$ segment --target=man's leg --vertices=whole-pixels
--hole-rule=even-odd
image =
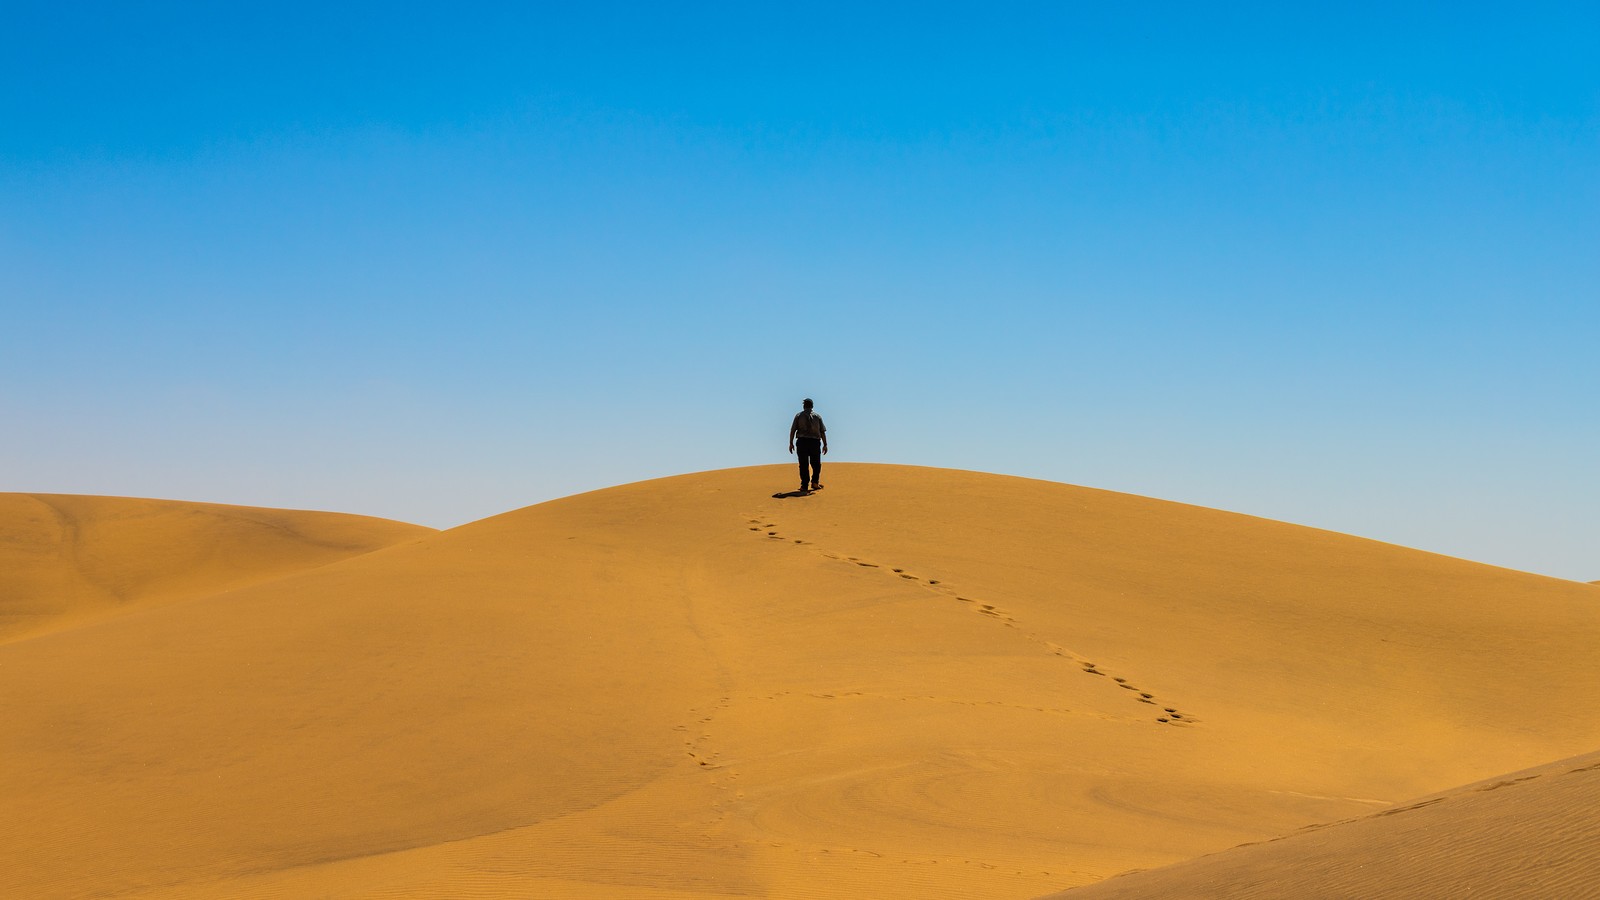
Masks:
[[[797,442],[797,453],[799,460],[801,484],[801,491],[808,491],[816,482],[816,474],[820,469],[820,439],[806,438]]]
[[[820,487],[820,474],[822,462],[820,443],[813,448],[811,483],[811,487],[816,488]]]

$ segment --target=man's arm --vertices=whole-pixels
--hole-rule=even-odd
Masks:
[[[821,453],[825,456],[828,452],[827,434],[825,424],[819,422],[821,435]]]
[[[798,427],[798,420],[792,422],[789,434],[788,451],[791,454],[795,452],[795,437]]]

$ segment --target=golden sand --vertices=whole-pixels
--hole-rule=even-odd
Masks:
[[[364,553],[431,533],[433,529],[364,516],[108,497],[32,494],[0,494],[0,642],[81,625],[154,606],[207,596]]]
[[[1591,753],[1398,804],[1367,816],[1327,826],[1313,826],[1280,839],[1245,846],[1152,871],[1128,875],[1056,895],[1061,900],[1198,900],[1202,898],[1338,900],[1377,897],[1441,900],[1470,897],[1582,900],[1600,895],[1600,753]]]
[[[369,553],[272,569],[274,576],[0,644],[0,797],[0,896],[721,898],[1028,898],[1289,834],[1308,825],[1364,818],[1421,795],[1600,748],[1600,723],[1590,713],[1600,679],[1600,611],[1594,588],[1261,519],[1066,485],[946,470],[829,463],[827,489],[807,498],[772,499],[793,474],[780,465],[679,476],[553,501],[436,534],[390,534]],[[162,577],[187,578],[194,561],[173,556]]]

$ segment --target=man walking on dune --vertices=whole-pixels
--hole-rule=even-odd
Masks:
[[[803,402],[803,410],[794,416],[789,436],[789,453],[798,453],[801,486],[799,492],[804,493],[822,488],[820,481],[821,457],[828,452],[826,430],[823,420],[813,411],[813,401],[807,397]]]

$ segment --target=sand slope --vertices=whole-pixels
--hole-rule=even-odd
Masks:
[[[828,489],[810,498],[771,499],[792,474],[779,466],[695,474],[565,498],[244,589],[0,646],[0,793],[11,805],[0,825],[0,896],[332,897],[336,896],[1024,898],[1279,836],[1310,824],[1360,817],[1404,799],[1600,747],[1600,722],[1588,714],[1600,679],[1600,611],[1592,588],[1279,523],[1084,488],[963,472],[829,463]]]
[[[1135,898],[1273,900],[1292,897],[1313,900],[1358,897],[1448,898],[1593,898],[1600,890],[1600,752],[1514,773],[1412,801],[1362,818],[1323,827],[1313,827],[1280,840],[1246,846],[1147,872],[1136,873],[1055,895],[1063,900],[1131,900]]]
[[[363,516],[110,497],[0,493],[0,642],[78,625],[156,605],[212,594],[356,555],[431,533],[433,529]]]

